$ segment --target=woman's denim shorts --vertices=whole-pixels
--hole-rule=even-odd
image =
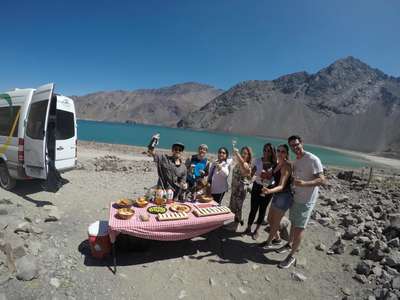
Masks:
[[[292,206],[293,200],[293,196],[291,192],[281,192],[273,195],[272,202],[271,206],[284,212],[285,212]]]

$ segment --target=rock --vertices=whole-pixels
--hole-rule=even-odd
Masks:
[[[367,244],[371,242],[371,241],[368,237],[364,236],[358,236],[356,242],[357,240],[357,243]]]
[[[347,296],[350,296],[352,294],[350,289],[348,288],[341,288],[342,293]]]
[[[326,250],[326,246],[322,243],[318,244],[315,248],[320,251],[325,251]]]
[[[181,290],[178,296],[178,299],[182,299],[186,297],[187,295],[186,291],[185,290]]]
[[[391,285],[393,289],[395,289],[400,290],[400,276],[396,276],[398,277],[394,277],[392,280]]]
[[[340,203],[348,202],[349,201],[349,197],[345,195],[346,196],[343,196],[337,199],[337,202]]]
[[[395,229],[398,230],[400,230],[400,213],[395,213],[397,214],[390,214],[388,215],[390,223],[390,226]]]
[[[300,282],[307,280],[307,277],[301,273],[297,272],[292,272],[291,274],[291,278],[296,281],[302,281]]]
[[[55,278],[51,278],[50,281],[50,285],[56,288],[60,287],[60,283],[59,279]]]
[[[376,266],[372,268],[372,273],[377,277],[381,277],[382,275],[383,270],[382,267],[378,266]]]
[[[321,225],[326,226],[330,225],[331,222],[331,218],[329,217],[321,217],[323,218],[319,218],[318,221]]]
[[[368,282],[368,280],[366,276],[365,275],[357,274],[354,276],[354,280],[355,279],[361,283],[364,284]]]
[[[398,251],[394,252],[392,252],[392,253],[385,257],[384,261],[384,265],[388,265],[387,266],[396,268],[397,267],[400,265],[400,252]]]
[[[390,291],[386,294],[385,299],[386,300],[396,300],[400,299],[397,297],[399,296],[394,293]]]
[[[61,219],[61,214],[57,207],[52,205],[46,205],[42,208],[48,212],[48,216],[45,218],[45,222],[53,222],[57,221]]]
[[[399,248],[400,246],[400,241],[399,237],[392,239],[389,241],[388,241],[387,245],[392,248]]]
[[[349,226],[346,230],[343,236],[343,239],[350,240],[352,240],[360,231],[357,227],[353,226]]]
[[[29,281],[33,279],[38,277],[38,269],[37,265],[36,260],[33,256],[27,255],[16,260],[15,264],[17,273],[16,276],[18,280]]]
[[[360,249],[361,248],[355,247],[354,247],[350,253],[352,255],[359,256],[361,252]]]
[[[247,292],[243,287],[239,287],[238,290],[239,290],[241,294],[247,294]]]
[[[400,275],[400,274],[397,270],[386,265],[385,268],[384,266],[386,272],[391,275],[394,276]]]
[[[343,254],[345,250],[345,245],[341,238],[339,237],[337,241],[331,246],[330,250],[331,250],[336,254]]]
[[[22,232],[27,233],[28,233],[32,232],[32,228],[30,224],[28,222],[25,222],[18,224],[17,228],[13,231],[16,233]]]
[[[252,270],[256,270],[260,268],[260,266],[256,264],[253,264],[252,266]]]
[[[216,286],[216,283],[214,279],[210,277],[209,280],[209,285],[213,287]]]
[[[366,275],[368,276],[371,270],[371,268],[369,264],[365,261],[362,261],[358,263],[356,269],[357,274],[361,274]]]
[[[387,293],[388,291],[387,289],[379,288],[378,288],[374,290],[374,295],[376,299],[383,299]]]
[[[269,276],[267,275],[264,276],[265,281],[270,282],[271,282],[271,280]]]
[[[351,225],[355,225],[357,222],[357,220],[351,216],[349,215],[348,215],[344,217],[342,222],[345,227],[346,225],[346,227]]]

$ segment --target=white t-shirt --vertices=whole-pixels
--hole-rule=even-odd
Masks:
[[[315,175],[319,173],[323,173],[323,167],[321,162],[319,158],[313,154],[309,152],[305,152],[302,158],[295,160],[293,164],[293,178],[305,181],[310,181],[315,179]],[[319,186],[309,187],[304,187],[294,186],[294,201],[300,203],[315,203],[318,197]]]
[[[232,160],[233,159],[229,158],[228,159],[220,164],[221,166],[221,170],[219,171],[217,170],[215,162],[211,165],[210,170],[210,174],[208,175],[212,176],[211,193],[214,194],[218,194],[226,192],[228,189],[228,178],[230,171]]]

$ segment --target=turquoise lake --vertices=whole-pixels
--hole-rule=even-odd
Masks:
[[[147,146],[152,136],[156,133],[160,133],[160,142],[158,147],[169,149],[172,143],[178,141],[184,143],[187,151],[196,151],[199,144],[204,143],[209,146],[209,152],[216,153],[218,148],[222,146],[226,147],[231,151],[233,138],[237,139],[237,147],[239,148],[246,145],[251,147],[256,156],[260,156],[265,143],[270,142],[276,146],[286,142],[284,139],[265,138],[233,134],[202,131],[198,131],[189,129],[171,128],[151,125],[133,124],[78,120],[78,139],[80,140],[100,142],[116,144],[124,144],[138,146]],[[343,154],[335,151],[322,148],[316,146],[306,145],[305,149],[313,153],[319,157],[324,165],[328,165],[352,167],[356,168],[366,166],[367,162]]]

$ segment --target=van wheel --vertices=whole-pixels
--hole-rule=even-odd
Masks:
[[[14,188],[16,184],[16,180],[10,176],[6,165],[4,162],[0,162],[0,183],[1,187],[7,190],[10,190]]]

